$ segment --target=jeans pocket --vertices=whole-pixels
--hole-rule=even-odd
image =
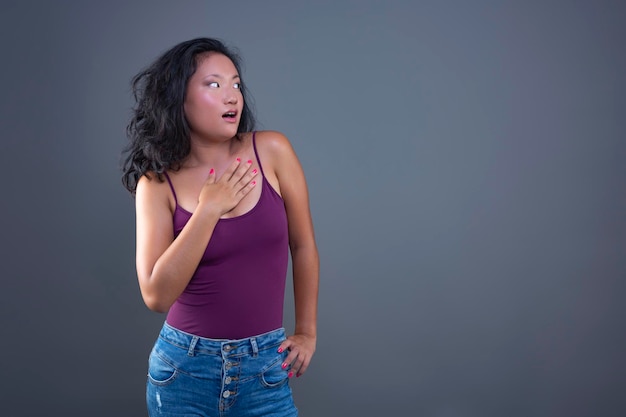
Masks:
[[[174,381],[179,371],[165,358],[154,349],[149,358],[148,373],[148,379],[152,384],[162,386],[167,385]]]
[[[286,358],[287,354],[287,350],[284,353],[272,359],[267,366],[262,369],[260,378],[263,386],[270,388],[278,387],[284,384],[288,381],[288,370],[282,368],[282,363]]]

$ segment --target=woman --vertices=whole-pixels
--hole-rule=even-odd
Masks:
[[[196,415],[269,416],[297,416],[288,379],[305,373],[316,347],[316,318],[319,264],[303,170],[286,136],[274,131],[254,131],[254,118],[247,100],[238,57],[217,39],[199,38],[177,44],[132,79],[136,104],[128,129],[129,142],[123,167],[123,184],[136,198],[136,266],[141,294],[148,309],[168,314],[149,359],[147,402],[150,416]],[[282,326],[283,304],[289,250],[292,258],[295,302],[295,332],[286,338]]]

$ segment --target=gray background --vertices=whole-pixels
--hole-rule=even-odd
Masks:
[[[318,350],[308,374],[291,385],[302,416],[626,416],[624,280],[626,273],[626,140],[626,6],[620,1],[364,1],[130,1],[3,1],[0,6],[1,94],[2,287],[0,293],[1,359],[0,413],[4,416],[143,416],[147,356],[164,316],[148,311],[140,299],[134,268],[134,205],[120,182],[119,160],[131,103],[129,79],[166,48],[195,36],[215,36],[239,48],[244,58],[244,75],[254,97],[262,128],[280,130],[290,137],[306,171],[321,258],[321,279]],[[286,297],[286,327],[292,327],[292,300]]]

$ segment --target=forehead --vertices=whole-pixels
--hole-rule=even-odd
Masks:
[[[196,73],[201,76],[205,76],[211,74],[230,77],[239,74],[233,62],[229,58],[224,55],[219,53],[212,52],[198,55]]]

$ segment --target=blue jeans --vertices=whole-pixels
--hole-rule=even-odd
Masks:
[[[278,329],[261,335],[239,340],[224,340],[204,338],[180,331],[165,323],[150,354],[146,395],[149,415],[153,417],[190,416],[222,417],[273,416],[278,417],[297,416],[298,412],[294,404],[288,376],[289,368],[283,370],[282,365],[289,352],[278,353],[278,347],[285,338],[284,328]]]

